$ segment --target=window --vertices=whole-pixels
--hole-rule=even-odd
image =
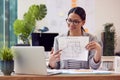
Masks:
[[[16,36],[14,34],[13,27],[13,23],[14,21],[17,17],[17,0],[12,1],[14,0],[0,0],[0,48],[4,45],[5,45],[9,47],[15,44],[16,44],[17,40]]]

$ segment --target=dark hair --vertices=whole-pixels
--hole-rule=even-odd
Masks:
[[[68,13],[68,17],[70,13],[74,13],[79,15],[82,20],[86,20],[86,15],[85,10],[81,7],[75,7],[71,9],[70,9]]]
[[[79,15],[79,16],[82,20],[86,20],[86,14],[85,10],[81,7],[75,7],[71,9],[70,9],[68,13],[68,17],[70,13],[74,13],[78,15]],[[80,30],[85,31],[83,27],[80,28],[82,29]]]

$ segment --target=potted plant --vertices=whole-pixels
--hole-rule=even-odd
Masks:
[[[11,75],[11,74],[14,70],[14,66],[13,53],[12,49],[11,49],[7,47],[4,47],[0,49],[0,63],[1,71],[2,71],[4,75]]]
[[[103,56],[114,56],[114,52],[115,40],[115,28],[113,24],[114,23],[108,23],[104,24],[105,28],[104,29],[103,42]]]
[[[14,29],[13,27],[15,35],[19,36],[21,40],[22,40],[24,44],[29,44],[29,37],[33,31],[35,27],[36,23],[36,21],[41,20],[45,17],[47,13],[47,9],[45,5],[46,4],[34,5],[36,4],[32,5],[31,5],[28,10],[29,11],[25,13],[23,19],[22,20],[18,19],[15,20],[13,25]]]

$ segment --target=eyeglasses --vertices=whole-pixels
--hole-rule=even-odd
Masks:
[[[69,24],[73,23],[76,27],[81,21],[76,20],[66,19],[66,22]]]

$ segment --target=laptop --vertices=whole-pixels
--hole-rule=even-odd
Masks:
[[[44,75],[48,75],[61,73],[59,71],[49,70],[49,71],[48,73],[47,66],[45,57],[45,53],[44,48],[43,46],[13,46],[12,49],[13,49],[15,53],[14,64],[14,70],[16,74],[31,74]]]

